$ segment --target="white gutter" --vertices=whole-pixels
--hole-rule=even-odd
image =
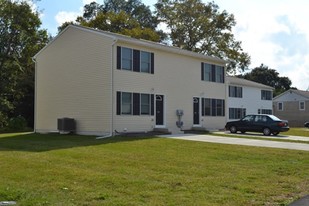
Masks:
[[[111,108],[110,123],[110,133],[106,135],[97,137],[96,139],[102,139],[106,138],[111,137],[113,136],[114,126],[114,93],[114,47],[117,42],[117,39],[115,38],[114,37],[113,42],[111,45],[111,96],[110,101],[112,109]]]
[[[37,101],[37,65],[36,58],[34,57],[32,57],[32,60],[35,64],[35,77],[34,82],[35,80],[34,85],[35,83],[34,90],[34,125],[33,132],[36,133],[36,125],[37,119],[36,121],[37,107],[36,109]]]

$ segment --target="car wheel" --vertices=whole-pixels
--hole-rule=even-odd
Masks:
[[[232,133],[236,133],[237,132],[237,128],[235,126],[231,126],[230,129],[231,134]]]
[[[275,137],[276,136],[281,132],[274,132],[272,133]]]
[[[270,129],[266,127],[266,128],[263,129],[263,133],[265,136],[269,136],[271,133]]]

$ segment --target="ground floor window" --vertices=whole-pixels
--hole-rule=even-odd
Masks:
[[[246,109],[244,108],[229,108],[229,119],[241,119],[246,116]]]
[[[202,98],[202,116],[225,116],[225,100],[221,99],[220,99]]]
[[[270,109],[258,109],[258,114],[267,114],[271,115],[272,114],[272,110]]]
[[[125,92],[117,91],[116,104],[116,110],[117,115],[154,115],[154,96],[153,94],[139,93],[129,92]]]

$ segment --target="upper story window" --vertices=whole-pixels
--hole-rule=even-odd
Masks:
[[[261,99],[264,100],[272,100],[272,91],[262,90],[261,91]]]
[[[304,101],[300,101],[299,104],[299,110],[305,110],[305,102]]]
[[[224,75],[225,75],[224,71],[224,67],[220,66],[215,65],[217,66],[215,67],[216,73],[216,82],[220,83],[224,83]]]
[[[122,70],[127,70],[137,72],[149,73],[153,74],[154,72],[154,53],[143,51],[133,49],[124,47],[119,47],[118,45],[117,50],[117,69]]]
[[[201,62],[201,75],[202,81],[207,81],[211,82],[224,83],[225,81],[225,74],[224,67],[216,65],[213,65]]]
[[[140,56],[141,54],[141,72],[150,73],[151,67],[151,53],[147,52],[141,51]]]
[[[121,50],[121,68],[125,70],[132,70],[133,64],[133,54],[132,49],[122,47]]]
[[[243,98],[242,97],[242,87],[233,86],[229,86],[229,97]]]

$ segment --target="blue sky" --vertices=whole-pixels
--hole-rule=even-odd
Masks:
[[[215,3],[222,9],[234,15],[237,23],[233,30],[237,40],[242,42],[242,49],[250,54],[252,63],[249,68],[253,68],[263,64],[277,70],[281,76],[288,76],[292,81],[292,85],[302,90],[306,90],[309,86],[309,29],[308,25],[309,13],[307,10],[309,7],[309,1],[305,0],[270,0],[215,0]],[[58,26],[67,21],[75,20],[77,15],[81,15],[85,4],[92,2],[92,0],[41,0],[35,3],[37,8],[41,14],[42,27],[48,30],[52,35],[56,35]],[[151,6],[158,2],[155,0],[142,1],[147,5]],[[97,3],[102,4],[104,0],[96,0]]]

